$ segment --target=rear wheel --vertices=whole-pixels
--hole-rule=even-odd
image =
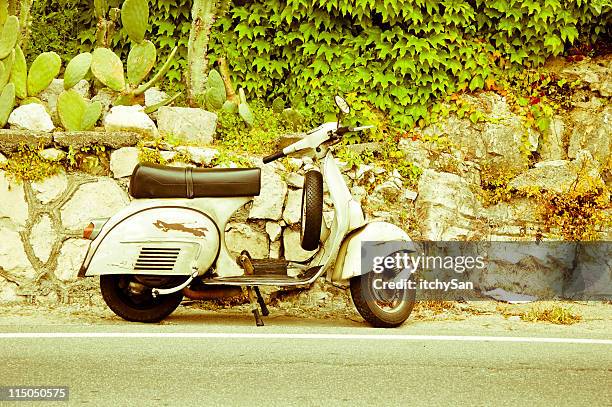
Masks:
[[[375,327],[388,328],[397,327],[404,323],[411,313],[415,303],[416,291],[413,289],[382,289],[383,283],[392,281],[396,282],[402,279],[409,279],[411,275],[395,270],[387,270],[379,274],[372,272],[359,276],[355,277],[350,280],[350,286],[351,296],[356,308],[361,316],[370,324]]]
[[[154,298],[152,294],[152,288],[161,288],[175,286],[185,281],[186,277],[169,277],[126,275],[101,275],[100,280],[100,286],[102,295],[105,302],[114,313],[124,319],[135,322],[159,322],[169,315],[179,306],[183,296],[182,292],[164,295]]]

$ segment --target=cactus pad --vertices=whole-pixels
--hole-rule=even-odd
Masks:
[[[127,76],[129,84],[136,86],[145,79],[155,65],[157,54],[156,46],[151,41],[146,40],[138,44],[133,45],[129,53],[127,61]]]
[[[5,22],[8,16],[8,1],[6,0],[0,0],[0,25],[3,25]]]
[[[73,87],[80,81],[85,78],[90,69],[92,60],[92,54],[87,52],[86,53],[82,53],[76,56],[70,61],[66,67],[64,74],[64,88],[67,90]]]
[[[296,129],[303,123],[304,119],[303,115],[297,110],[291,108],[283,109],[282,117],[288,125],[294,129]]]
[[[123,65],[120,59],[114,52],[107,48],[97,48],[93,53],[92,57],[91,70],[94,76],[104,84],[113,90],[120,92],[125,89],[125,79],[123,69]]]
[[[254,118],[251,110],[247,103],[240,103],[238,107],[238,111],[240,116],[247,125],[248,127],[252,127],[254,124]]]
[[[46,52],[39,55],[33,62],[30,68],[27,79],[27,88],[29,96],[35,96],[48,87],[56,76],[58,75],[61,68],[61,59],[57,53],[53,52]]]
[[[27,97],[27,65],[25,57],[23,51],[18,45],[15,49],[15,58],[11,72],[10,78],[10,82],[14,84],[15,88],[15,94],[17,98],[24,99]]]
[[[15,89],[14,84],[10,83],[5,85],[0,96],[0,128],[4,127],[6,124],[15,104]]]
[[[86,100],[77,92],[73,89],[62,92],[58,98],[57,107],[59,117],[63,127],[67,130],[72,131],[82,131],[89,130],[95,126],[102,112],[102,104],[98,101],[90,103]]]
[[[82,131],[90,130],[94,127],[101,115],[102,111],[102,105],[100,101],[96,101],[88,104],[85,109],[82,117],[80,126]]]
[[[245,92],[243,88],[239,88],[239,98],[240,104],[247,104],[247,102]]]
[[[19,103],[20,106],[22,106],[30,104],[38,104],[45,105],[39,98],[35,97],[26,97],[26,98],[21,100]]]
[[[145,32],[148,24],[149,10],[147,0],[125,0],[121,10],[121,17],[123,28],[126,32],[131,40],[137,43],[141,43],[144,39]]]
[[[67,130],[72,131],[77,131],[81,130],[81,123],[87,104],[83,97],[74,90],[69,90],[61,93],[58,98],[57,103],[57,109],[59,117],[63,127]]]
[[[222,107],[222,110],[231,113],[236,113],[238,110],[238,106],[236,103],[229,100],[226,100]]]
[[[278,97],[274,99],[272,103],[272,108],[274,112],[279,114],[282,113],[285,107],[285,103],[283,99],[280,97]]]
[[[1,35],[0,36],[0,59],[6,58],[11,52],[14,48],[17,42],[18,36],[19,38],[20,28],[18,17],[10,15],[12,16],[8,16],[3,26]]]
[[[146,90],[150,88],[165,76],[172,64],[172,62],[178,50],[178,47],[174,47],[163,66],[156,73],[153,78],[151,78],[148,82],[144,84],[139,86],[134,92],[133,90],[134,96],[138,96],[143,94]]]
[[[221,76],[217,70],[213,69],[208,73],[207,86],[207,90],[205,94],[206,104],[210,109],[214,110],[218,110],[222,108],[227,96],[226,94],[225,85]]]
[[[209,71],[207,82],[207,87],[210,89],[216,89],[222,93],[225,100],[226,96],[225,85],[223,80],[220,74],[217,70],[213,69]]]
[[[14,63],[15,57],[15,53],[13,49],[8,57],[2,60],[3,70],[0,74],[0,89],[3,89],[5,85],[9,82],[10,76]]]
[[[206,106],[210,109],[214,110],[218,110],[222,108],[225,101],[225,92],[221,92],[218,88],[208,88],[205,94],[206,102]]]

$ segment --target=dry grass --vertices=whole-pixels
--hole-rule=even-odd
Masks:
[[[444,313],[448,311],[455,310],[456,307],[454,302],[448,301],[416,301],[413,311],[416,312],[428,311],[436,315]]]
[[[569,325],[574,324],[582,320],[582,316],[574,311],[571,307],[566,307],[558,305],[553,305],[548,307],[536,306],[532,307],[531,309],[520,314],[521,320],[529,322],[547,322],[560,325]]]

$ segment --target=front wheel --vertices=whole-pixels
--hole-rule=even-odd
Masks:
[[[159,322],[172,313],[181,303],[183,296],[182,292],[164,295],[154,298],[152,294],[152,287],[160,287],[180,284],[176,277],[163,277],[128,275],[101,275],[100,280],[100,287],[104,301],[115,314],[126,320],[136,322]]]
[[[382,288],[384,282],[399,281],[402,274],[389,270],[387,270],[380,274],[370,272],[364,275],[353,277],[350,281],[350,286],[351,296],[355,306],[360,315],[372,326],[382,328],[389,328],[398,327],[406,321],[412,312],[415,303],[416,291],[407,287],[398,289],[386,289]]]

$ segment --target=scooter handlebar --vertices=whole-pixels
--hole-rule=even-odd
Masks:
[[[282,150],[267,156],[263,158],[263,163],[266,164],[283,157],[285,156],[284,152]]]
[[[374,128],[376,126],[370,125],[363,125],[365,126],[361,126],[350,128],[349,131],[354,132],[362,131]]]
[[[282,150],[276,152],[263,158],[263,163],[266,164],[276,160],[294,152],[308,148],[313,148],[317,145],[329,139],[337,140],[347,133],[362,131],[375,127],[368,124],[368,126],[352,127],[342,126],[333,131],[324,137],[318,136],[315,140],[303,139],[286,148],[287,154]],[[314,137],[317,133],[310,134],[310,137]],[[314,145],[312,145],[314,141]]]
[[[374,128],[374,126],[372,125],[365,125],[367,126],[351,127],[346,126],[340,127],[335,131],[336,135],[341,137],[350,132],[357,132],[364,131],[368,129]]]

